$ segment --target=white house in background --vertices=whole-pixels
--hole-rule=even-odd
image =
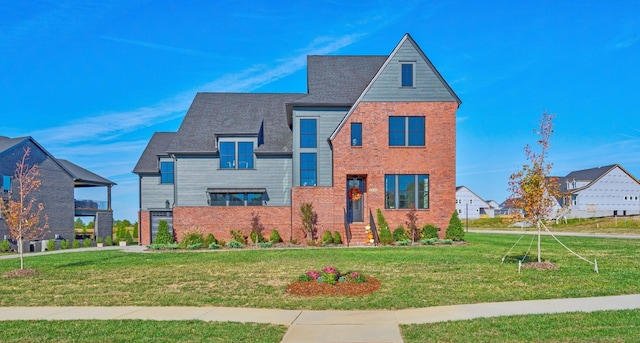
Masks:
[[[566,177],[559,178],[561,198],[559,202],[563,206],[567,218],[581,218],[638,215],[640,214],[640,182],[633,176],[618,164],[570,172]]]
[[[499,205],[493,201],[494,205],[490,204],[490,202],[484,200],[472,191],[467,186],[458,186],[456,189],[456,210],[460,219],[477,219],[481,217],[486,217],[493,218],[495,209],[499,208]]]

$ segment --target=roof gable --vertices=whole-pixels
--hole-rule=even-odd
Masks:
[[[421,101],[425,102],[434,101],[441,101],[445,102],[454,101],[460,106],[461,101],[416,43],[411,36],[407,33],[401,40],[370,82],[330,137],[333,140],[361,101]],[[400,82],[398,79],[399,75],[400,61],[408,58],[407,55],[416,64],[416,86],[412,89],[400,89],[403,91],[409,91],[403,96],[396,96],[400,93],[394,92],[393,98],[382,94],[381,89],[399,88]],[[420,77],[424,80],[420,82],[418,77]]]
[[[174,138],[176,133],[174,132],[158,132],[154,133],[133,170],[133,173],[159,173],[158,164],[158,156],[167,156],[167,150]]]

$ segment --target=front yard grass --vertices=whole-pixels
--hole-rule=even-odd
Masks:
[[[621,311],[602,311],[590,313],[572,313],[518,316],[511,316],[427,324],[402,325],[401,330],[405,343],[440,342],[636,342],[640,336],[640,328],[637,324],[640,320],[640,310],[623,310]]]
[[[525,255],[530,241],[526,236],[501,265],[500,260],[516,240],[518,236],[468,233],[465,238],[469,244],[461,246],[430,246],[363,248],[310,248],[283,250],[267,249],[222,251],[127,253],[116,251],[90,251],[25,257],[25,266],[40,271],[38,275],[16,278],[3,278],[0,284],[0,306],[220,306],[316,310],[397,309],[471,303],[627,294],[640,293],[640,260],[636,257],[640,247],[640,240],[606,239],[574,237],[561,237],[564,243],[589,260],[597,259],[600,273],[594,273],[593,266],[573,256],[549,237],[543,237],[542,258],[560,265],[560,269],[551,271],[524,270],[518,275],[517,259]],[[376,293],[367,296],[347,297],[318,296],[310,298],[295,296],[285,293],[286,286],[307,270],[321,268],[330,265],[343,270],[356,270],[379,279],[383,284]],[[0,260],[0,275],[19,267],[18,259]],[[536,259],[534,244],[529,260]]]
[[[101,320],[51,321],[40,320],[36,321],[0,321],[1,342],[56,342],[60,343],[71,342],[77,343],[110,342],[203,342],[234,343],[238,342],[259,343],[276,343],[281,341],[286,331],[286,326],[264,324],[225,322],[207,322],[194,320],[182,321]]]

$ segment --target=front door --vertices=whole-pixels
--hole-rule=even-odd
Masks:
[[[347,180],[347,185],[346,189],[347,191],[347,204],[348,216],[349,222],[364,222],[364,179],[360,177],[355,177]]]

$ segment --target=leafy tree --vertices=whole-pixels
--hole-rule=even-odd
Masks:
[[[406,215],[407,219],[405,223],[406,223],[409,234],[411,237],[412,243],[414,243],[418,240],[420,235],[419,228],[417,224],[418,217],[416,211],[415,207],[412,203],[410,207],[410,208]]]
[[[556,200],[555,199],[559,194],[559,185],[556,178],[548,177],[552,168],[552,164],[546,162],[551,136],[553,132],[553,119],[555,115],[544,111],[540,120],[539,131],[535,132],[541,136],[537,143],[540,148],[539,152],[534,152],[529,145],[525,146],[525,154],[529,163],[524,165],[522,169],[510,176],[509,189],[512,194],[510,199],[516,208],[521,208],[524,212],[524,217],[533,223],[535,223],[538,230],[538,262],[541,262],[541,251],[540,246],[542,221],[549,218]]]
[[[77,229],[81,229],[86,228],[86,227],[82,219],[81,218],[77,218],[74,222],[74,228]]]
[[[446,232],[445,237],[446,239],[450,239],[456,241],[462,241],[465,234],[462,223],[459,218],[457,210],[454,210],[449,222]]]
[[[168,223],[166,220],[160,220],[158,223],[158,231],[156,235],[155,239],[153,243],[158,244],[173,244],[175,241],[173,235],[169,232],[169,228]]]
[[[251,226],[250,239],[257,245],[258,243],[265,242],[266,240],[263,235],[263,232],[265,228],[263,224],[261,223],[260,218],[260,214],[256,212],[252,212]]]
[[[25,147],[23,156],[20,161],[16,163],[17,167],[14,174],[18,194],[14,197],[13,192],[9,192],[7,199],[0,197],[0,210],[8,228],[10,236],[18,243],[18,248],[20,255],[20,269],[24,269],[23,241],[42,237],[48,229],[48,216],[43,213],[44,207],[43,203],[39,203],[34,207],[37,199],[32,195],[40,186],[38,164],[29,165],[28,161],[31,150],[31,147]],[[41,217],[44,217],[44,224],[41,224]]]

